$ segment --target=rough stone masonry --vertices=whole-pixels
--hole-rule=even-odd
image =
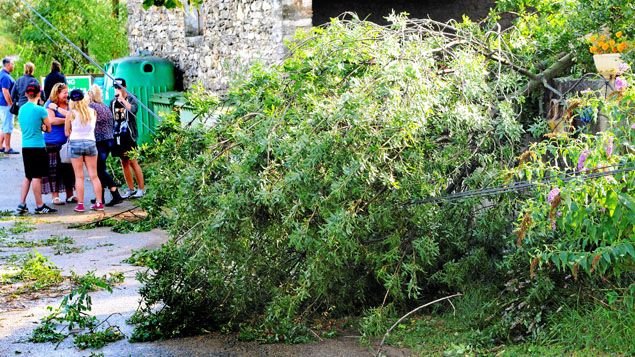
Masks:
[[[200,8],[190,8],[184,0],[184,8],[168,10],[162,7],[154,7],[144,10],[142,4],[143,0],[128,0],[129,25],[129,40],[130,52],[146,51],[172,61],[183,75],[184,90],[200,81],[207,89],[221,92],[226,88],[232,73],[238,73],[257,59],[267,64],[279,61],[284,55],[284,40],[294,35],[297,29],[311,28],[314,11],[318,22],[340,14],[344,11],[357,11],[362,18],[368,17],[374,21],[379,21],[391,11],[407,11],[414,17],[430,17],[444,21],[450,18],[460,19],[465,12],[474,18],[484,18],[495,0],[204,0]]]
[[[186,90],[198,81],[210,90],[221,91],[226,88],[231,75],[258,59],[268,64],[280,60],[284,54],[284,39],[292,36],[298,28],[311,28],[311,0],[206,0],[200,8],[196,9],[186,6],[182,9],[169,9],[154,7],[144,10],[142,4],[143,0],[128,0],[129,26],[129,46],[131,53],[147,51],[155,55],[172,61],[183,74],[183,83]]]

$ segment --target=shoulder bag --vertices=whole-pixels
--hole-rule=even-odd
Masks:
[[[67,141],[66,143],[62,145],[59,154],[60,154],[61,162],[64,163],[71,163],[71,150],[70,141]]]

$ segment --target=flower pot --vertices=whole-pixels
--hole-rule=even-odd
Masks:
[[[594,62],[598,73],[608,80],[614,79],[618,71],[619,66],[622,62],[619,53],[610,53],[608,54],[599,54],[593,56]]]

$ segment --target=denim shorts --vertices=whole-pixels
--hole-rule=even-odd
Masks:
[[[70,140],[71,152],[71,158],[80,158],[83,156],[97,156],[97,151],[96,142],[91,140]]]
[[[0,106],[0,122],[2,125],[2,133],[8,134],[12,133],[14,127],[13,124],[13,114],[10,113],[10,106]]]

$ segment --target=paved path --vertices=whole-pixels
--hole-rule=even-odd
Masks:
[[[132,249],[155,248],[168,240],[166,234],[158,230],[142,233],[120,234],[114,233],[108,228],[81,230],[68,228],[69,223],[85,222],[134,207],[132,202],[126,202],[114,208],[106,208],[105,212],[87,212],[79,215],[72,211],[73,205],[57,206],[61,211],[55,214],[0,219],[0,228],[10,228],[17,221],[26,221],[35,226],[35,230],[8,238],[28,241],[48,238],[53,235],[68,236],[75,240],[73,246],[81,248],[82,252],[59,255],[55,255],[52,247],[36,248],[61,269],[63,275],[70,276],[72,271],[81,274],[93,270],[99,275],[117,271],[124,273],[125,281],[115,289],[112,294],[102,291],[91,294],[93,302],[93,313],[101,319],[115,313],[109,321],[119,326],[128,337],[134,328],[125,322],[134,312],[138,306],[140,285],[134,275],[141,269],[121,262],[129,256]],[[110,356],[357,356],[369,356],[369,349],[360,346],[355,338],[343,338],[301,345],[265,345],[237,342],[234,336],[211,334],[210,335],[147,343],[129,343],[127,339],[110,344],[95,352]],[[56,348],[52,343],[33,344],[25,341],[39,320],[47,314],[46,306],[59,306],[63,292],[59,291],[43,296],[19,296],[14,299],[0,294],[0,356],[88,356],[93,351],[80,351],[72,344],[72,338],[68,338]],[[14,210],[17,204],[20,184],[23,176],[22,155],[0,157],[0,210]],[[8,248],[0,242],[0,274],[7,271],[6,258],[12,254],[27,254],[31,249],[19,248]],[[402,356],[407,354],[387,348],[388,355]],[[87,180],[86,200],[92,197],[91,186]],[[19,150],[19,131],[14,138],[14,147]],[[32,211],[34,205],[33,198],[30,194],[28,204]],[[45,198],[45,202],[50,202],[50,196]]]

